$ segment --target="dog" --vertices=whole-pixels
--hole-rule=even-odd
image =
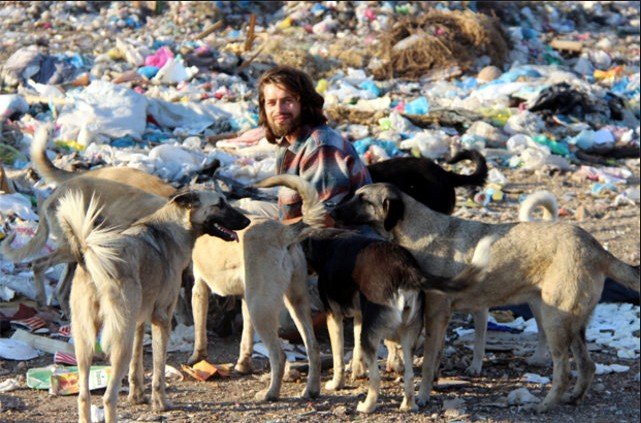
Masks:
[[[639,268],[624,263],[609,253],[588,233],[577,226],[560,222],[533,222],[493,224],[465,220],[434,212],[390,184],[372,184],[359,188],[352,199],[336,207],[331,214],[335,221],[346,224],[369,224],[382,235],[408,249],[417,260],[424,271],[446,277],[456,274],[469,263],[479,241],[486,236],[497,237],[491,249],[491,257],[484,282],[473,285],[459,292],[443,295],[429,293],[426,297],[426,335],[422,379],[418,397],[419,404],[425,404],[430,394],[439,353],[452,309],[463,310],[476,310],[494,306],[527,302],[541,325],[553,359],[553,381],[551,389],[537,408],[537,412],[545,412],[562,401],[576,404],[584,397],[591,384],[595,371],[595,364],[590,358],[585,339],[585,332],[590,316],[600,297],[605,278],[610,277],[639,293]],[[568,347],[570,348],[578,369],[578,378],[571,393],[564,397],[569,381]]]
[[[38,254],[45,244],[51,231],[61,245],[51,254],[31,261],[36,291],[36,301],[41,306],[46,306],[45,282],[44,273],[50,267],[60,263],[68,263],[65,273],[56,287],[56,295],[65,315],[69,315],[68,301],[71,281],[75,267],[56,218],[56,211],[60,199],[70,191],[82,191],[85,198],[90,198],[93,193],[98,193],[97,198],[103,208],[102,214],[108,226],[125,226],[158,209],[164,204],[167,198],[176,192],[175,188],[153,175],[131,168],[103,168],[80,173],[68,172],[55,167],[45,153],[51,127],[43,124],[36,132],[31,147],[32,164],[36,171],[46,182],[57,184],[56,190],[43,202],[39,201],[38,207],[39,223],[34,236],[22,248],[12,249],[10,245],[15,238],[15,234],[10,235],[2,244],[2,253],[8,259],[16,263],[21,262]]]
[[[70,246],[62,231],[56,214],[60,201],[70,192],[82,192],[85,198],[89,198],[93,195],[102,208],[101,216],[109,227],[122,226],[127,226],[140,218],[157,210],[166,202],[164,198],[117,182],[85,176],[81,176],[67,180],[61,185],[45,200],[38,206],[39,222],[35,234],[23,247],[15,249],[11,248],[11,244],[16,234],[11,233],[2,244],[2,253],[8,259],[14,262],[20,262],[36,255],[44,246],[50,233],[55,237],[59,246],[50,254],[31,260],[31,267],[34,273],[34,281],[36,288],[38,305],[45,305],[44,274],[49,267],[62,263],[75,263],[75,259],[71,253]],[[70,290],[70,282],[73,276],[72,268],[56,287],[56,295],[64,312],[68,316],[68,297]]]
[[[450,215],[454,210],[456,200],[455,187],[466,186],[483,186],[486,182],[488,171],[487,163],[482,154],[475,150],[463,150],[448,161],[449,165],[465,160],[472,160],[475,164],[477,169],[470,175],[464,175],[446,170],[428,158],[402,157],[382,161],[368,166],[368,170],[374,183],[391,183],[416,200],[436,211]]]
[[[558,205],[555,195],[548,191],[540,190],[529,195],[521,204],[519,208],[519,222],[538,221],[539,219],[535,213],[541,209],[541,221],[555,221],[558,216]],[[468,375],[477,376],[481,373],[485,348],[487,332],[487,322],[489,314],[488,308],[482,308],[472,312],[474,322],[475,332],[473,347],[473,358],[471,364],[464,370]],[[385,340],[385,344],[388,350],[387,365],[387,371],[391,372],[402,373],[404,364],[400,350],[400,346],[392,341]],[[538,331],[538,342],[534,353],[525,360],[530,365],[542,366],[547,363],[549,358],[545,338],[543,331]],[[536,323],[541,327],[541,321]]]
[[[391,337],[400,340],[407,362],[411,362],[411,350],[422,327],[423,303],[423,290],[432,289],[448,290],[460,289],[482,274],[483,263],[488,261],[489,248],[486,241],[486,246],[470,266],[450,280],[429,275],[421,271],[417,262],[407,250],[391,242],[339,229],[314,229],[302,241],[303,249],[309,266],[317,273],[319,293],[327,313],[327,324],[332,348],[334,372],[333,379],[325,386],[329,389],[341,389],[344,385],[343,338],[343,318],[352,316],[363,324],[354,342],[360,346],[362,358],[369,371],[369,385],[367,398],[356,407],[358,412],[369,413],[375,411],[380,385],[377,354],[381,339]],[[303,179],[294,175],[278,175],[256,183],[257,187],[270,187],[282,184],[301,193],[314,191],[313,186]],[[404,376],[404,396],[400,411],[417,411],[414,397],[413,372],[412,366],[407,366]]]
[[[285,360],[278,334],[279,314],[284,302],[305,344],[309,361],[309,370],[307,384],[301,395],[306,398],[317,397],[320,392],[320,358],[319,349],[312,327],[310,300],[307,288],[307,268],[301,247],[298,243],[301,234],[290,227],[270,218],[252,216],[252,224],[238,233],[240,243],[229,245],[214,237],[202,236],[197,240],[192,254],[193,270],[195,283],[192,292],[192,305],[195,333],[194,351],[188,361],[191,365],[207,357],[207,338],[206,325],[209,291],[221,296],[242,295],[242,307],[243,325],[239,357],[234,369],[242,374],[250,372],[252,368],[251,359],[253,348],[253,332],[256,331],[268,349],[271,372],[270,384],[268,388],[255,394],[258,401],[273,401],[278,399],[284,370]],[[319,205],[315,191],[303,193],[303,207],[306,223],[316,228],[324,222],[313,220],[317,213],[313,209]]]
[[[109,355],[112,375],[103,398],[106,422],[116,422],[116,405],[118,392],[129,363],[129,400],[138,404],[144,400],[142,356],[142,343],[145,323],[150,320],[152,324],[153,350],[152,403],[154,410],[163,411],[169,407],[165,392],[165,371],[166,349],[173,313],[178,297],[182,272],[190,262],[191,251],[198,236],[208,234],[231,242],[238,237],[234,231],[245,228],[251,220],[227,204],[223,196],[213,191],[189,191],[176,195],[158,210],[125,228],[110,228],[98,223],[101,219],[99,204],[93,196],[85,207],[86,200],[81,191],[71,191],[61,200],[57,216],[81,271],[74,276],[71,292],[71,316],[75,355],[78,361],[80,388],[78,402],[80,422],[90,422],[90,394],[88,388],[88,376],[98,329],[103,328],[101,346]]]

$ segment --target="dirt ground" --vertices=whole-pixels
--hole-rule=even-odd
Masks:
[[[131,406],[125,402],[125,394],[121,394],[118,411],[122,421],[203,422],[217,421],[244,422],[327,421],[409,422],[420,421],[486,421],[491,422],[524,421],[605,422],[639,422],[640,415],[639,359],[629,360],[617,358],[616,351],[592,346],[592,356],[596,363],[628,365],[628,372],[596,376],[586,399],[578,406],[561,406],[544,415],[537,415],[523,407],[506,405],[505,399],[510,391],[524,386],[541,399],[549,387],[521,381],[523,374],[530,371],[551,378],[551,366],[533,369],[525,364],[524,356],[504,351],[490,351],[486,356],[482,375],[478,377],[465,377],[464,370],[471,358],[471,348],[449,341],[456,351],[442,362],[442,375],[446,381],[454,379],[458,382],[435,390],[428,406],[413,414],[398,413],[402,389],[395,375],[385,375],[378,411],[370,416],[360,416],[355,411],[358,400],[364,398],[366,381],[362,380],[337,393],[322,390],[320,398],[311,401],[299,399],[305,379],[283,383],[280,402],[255,403],[254,393],[267,386],[267,360],[257,359],[255,374],[244,376],[232,374],[230,378],[198,382],[186,376],[184,381],[169,384],[168,394],[176,409],[160,414],[152,412],[148,405]],[[576,223],[588,230],[615,255],[629,263],[639,264],[639,205],[610,206],[614,197],[594,198],[589,193],[592,182],[576,177],[575,170],[564,174],[526,173],[501,168],[510,182],[504,189],[506,197],[502,203],[490,203],[487,213],[459,208],[466,200],[459,196],[457,215],[490,222],[516,220],[519,195],[543,188],[549,189],[558,196],[560,205],[570,213],[562,218]],[[76,397],[52,397],[45,391],[35,391],[25,387],[9,393],[0,394],[0,422],[67,422],[76,420]],[[237,357],[239,338],[237,334],[224,338],[210,334],[209,361],[213,363],[233,363]],[[0,361],[0,380],[25,374],[28,368],[47,365],[53,361],[50,354],[28,362]],[[634,172],[628,186],[639,186],[639,159],[618,162]],[[188,353],[170,353],[168,363],[178,368],[187,361]],[[464,410],[443,409],[443,400],[464,399]],[[450,325],[472,327],[471,320],[462,315],[456,315]],[[322,353],[329,356],[328,338],[320,337]],[[150,369],[151,352],[149,347],[145,352],[146,369]],[[93,404],[100,405],[101,391],[94,391]],[[323,370],[323,384],[330,376],[330,370]],[[420,369],[415,367],[417,386]],[[146,376],[147,390],[149,395],[149,375]],[[456,338],[450,330],[450,340]]]

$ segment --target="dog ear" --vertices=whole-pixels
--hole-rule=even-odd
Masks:
[[[200,205],[200,198],[197,192],[189,191],[179,193],[170,200],[175,203],[179,206],[184,208],[191,209]]]
[[[385,198],[383,202],[383,208],[385,213],[384,224],[384,230],[389,231],[404,217],[404,204],[401,198]]]

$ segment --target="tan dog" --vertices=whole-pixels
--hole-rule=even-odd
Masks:
[[[278,337],[279,313],[283,306],[283,300],[305,344],[309,360],[309,373],[306,387],[302,393],[302,397],[316,397],[320,391],[320,359],[318,346],[313,331],[309,295],[307,289],[307,269],[305,259],[298,241],[301,237],[300,232],[273,219],[252,216],[252,224],[238,234],[240,243],[231,245],[209,236],[200,237],[196,242],[192,255],[195,283],[192,293],[192,309],[194,318],[195,336],[194,351],[188,362],[192,364],[207,357],[207,340],[206,325],[209,291],[221,296],[243,295],[242,304],[243,325],[239,357],[235,369],[241,373],[251,372],[251,356],[253,349],[253,331],[255,330],[268,349],[271,372],[270,386],[256,395],[257,400],[276,400],[279,396],[285,361],[280,341]],[[312,189],[302,193],[304,221],[313,226],[322,225],[322,221],[313,220],[319,214],[309,208],[314,204],[321,208],[316,192]]]
[[[69,192],[60,202],[58,218],[74,255],[82,270],[74,277],[71,294],[72,331],[80,378],[79,409],[79,422],[90,422],[90,395],[88,387],[88,377],[98,330],[102,326],[102,347],[110,355],[111,379],[103,398],[106,422],[116,422],[116,405],[118,392],[129,363],[129,400],[137,403],[144,401],[143,390],[142,344],[145,323],[152,322],[153,353],[152,404],[154,409],[160,411],[167,409],[164,378],[167,342],[173,313],[178,298],[182,272],[189,263],[196,238],[204,233],[230,241],[238,238],[234,231],[246,227],[251,221],[228,205],[222,195],[212,191],[195,191],[179,194],[154,213],[134,223],[123,230],[96,226],[101,211],[93,197],[86,208],[82,192]]]
[[[590,316],[600,297],[606,277],[611,277],[631,289],[639,291],[639,268],[625,264],[610,254],[588,233],[576,226],[557,222],[539,222],[492,224],[464,220],[437,213],[422,205],[392,186],[385,184],[372,184],[359,189],[352,200],[334,209],[332,216],[339,222],[354,224],[370,224],[377,230],[410,251],[419,262],[424,271],[450,278],[468,265],[479,241],[485,236],[495,236],[486,280],[463,291],[446,296],[429,293],[426,300],[426,334],[422,380],[418,398],[419,402],[425,404],[430,394],[439,353],[452,309],[473,310],[495,306],[527,302],[540,323],[548,342],[553,361],[553,384],[546,397],[537,408],[540,413],[563,401],[576,403],[582,399],[591,385],[596,366],[589,356],[585,340],[585,332]],[[563,398],[569,383],[568,347],[572,352],[578,371],[578,379],[571,393]]]
[[[535,213],[540,209],[542,213],[541,217],[542,221],[555,221],[558,216],[558,205],[555,196],[549,191],[540,190],[530,194],[521,204],[519,208],[519,221],[524,222],[537,220]],[[485,351],[489,310],[487,307],[472,311],[475,330],[473,349],[473,358],[471,363],[466,369],[466,374],[476,376],[481,373]],[[401,349],[398,343],[386,339],[385,344],[388,350],[387,365],[387,371],[402,374],[404,365]],[[534,353],[526,359],[527,363],[533,365],[545,365],[548,361],[547,348],[544,331],[538,331],[538,342]],[[537,325],[541,327],[542,322],[537,321]]]
[[[50,255],[33,260],[32,264],[37,300],[41,306],[45,305],[44,272],[50,267],[60,263],[71,263],[68,246],[61,233],[55,214],[59,201],[67,192],[80,190],[87,199],[95,193],[102,209],[102,215],[107,226],[126,226],[161,207],[169,196],[175,194],[175,188],[156,177],[132,168],[104,168],[90,171],[79,174],[56,168],[45,153],[50,127],[44,124],[36,133],[31,148],[32,163],[38,174],[48,182],[58,185],[52,194],[38,206],[39,222],[35,235],[20,249],[12,249],[10,245],[16,234],[10,235],[2,244],[2,254],[13,262],[21,262],[38,254],[44,246],[51,231],[60,244],[58,250]],[[73,275],[73,268],[61,280],[56,289],[56,294],[64,312],[68,315],[68,299],[70,288],[69,284]]]

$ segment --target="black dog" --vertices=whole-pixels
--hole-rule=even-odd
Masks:
[[[480,153],[474,150],[463,150],[448,161],[449,165],[465,160],[471,160],[476,164],[476,170],[470,175],[463,175],[448,171],[429,159],[425,158],[404,157],[391,159],[369,165],[368,169],[374,183],[381,182],[391,183],[410,196],[433,210],[446,214],[452,214],[456,202],[455,187],[464,186],[483,186],[487,180],[488,170],[486,160]]]
[[[372,412],[376,406],[380,382],[377,359],[378,346],[383,338],[400,340],[405,360],[411,363],[412,348],[421,330],[424,307],[424,289],[435,289],[446,291],[460,290],[480,277],[483,264],[489,254],[489,244],[487,250],[479,248],[478,260],[452,279],[425,274],[411,254],[399,245],[386,241],[361,235],[355,232],[335,229],[322,229],[313,231],[302,243],[309,267],[317,273],[319,293],[327,313],[327,322],[334,362],[334,377],[325,387],[331,390],[343,388],[344,382],[343,341],[343,318],[353,316],[355,329],[354,366],[360,365],[361,360],[369,370],[369,385],[367,398],[358,404],[357,411],[367,413]],[[409,411],[417,409],[414,399],[413,370],[412,366],[406,366],[404,377],[404,396],[400,410]]]

